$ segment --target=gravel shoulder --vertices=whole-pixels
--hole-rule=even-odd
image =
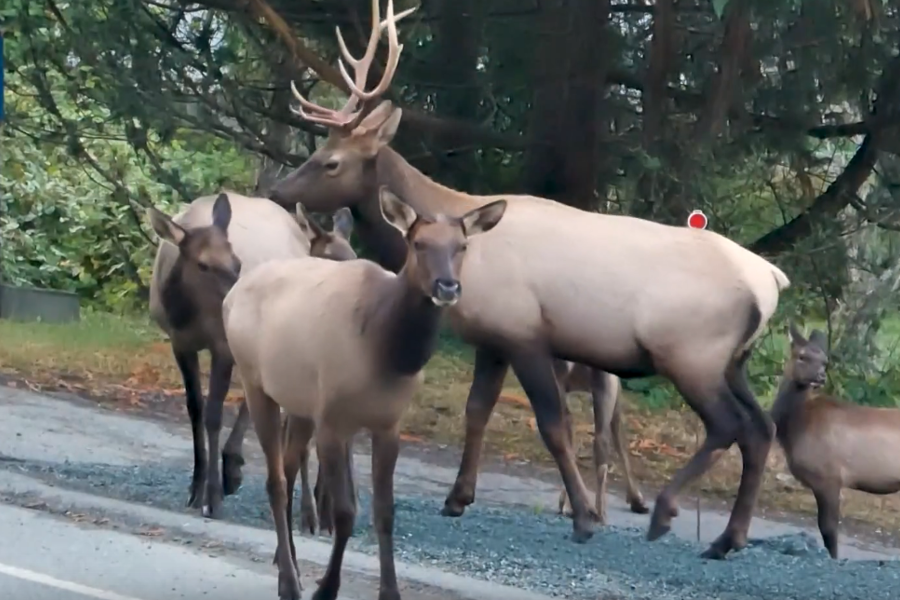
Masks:
[[[419,588],[404,597],[476,598],[515,597],[511,587],[532,594],[572,598],[730,598],[863,599],[890,597],[900,581],[900,551],[891,547],[866,543],[843,533],[840,562],[827,559],[816,530],[757,517],[751,529],[752,546],[721,563],[699,560],[699,551],[725,527],[726,513],[705,508],[700,517],[700,543],[696,541],[697,519],[686,504],[670,536],[650,544],[643,539],[648,517],[630,514],[619,496],[610,499],[610,522],[585,546],[569,542],[570,521],[554,514],[558,489],[555,478],[528,476],[522,466],[506,465],[502,473],[490,468],[479,477],[478,502],[460,519],[441,518],[438,513],[457,466],[443,459],[440,448],[427,452],[404,447],[397,470],[397,553],[404,564],[399,574],[404,581]],[[15,389],[0,388],[0,493],[6,501],[57,514],[80,514],[95,527],[156,527],[189,544],[212,544],[224,552],[270,562],[274,539],[264,487],[264,472],[255,439],[249,435],[250,459],[242,491],[226,500],[227,520],[209,523],[184,508],[191,464],[190,435],[183,425],[143,419],[96,408],[81,400],[64,401]],[[375,536],[370,524],[369,462],[362,442],[354,459],[361,499],[353,545],[354,555],[347,568],[364,580],[375,572]],[[304,541],[297,551],[317,574],[328,555],[328,540],[297,537]]]

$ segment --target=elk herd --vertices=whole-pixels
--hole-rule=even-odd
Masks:
[[[381,600],[399,599],[393,549],[393,476],[400,445],[399,422],[423,378],[422,370],[434,352],[442,318],[475,350],[474,378],[467,398],[464,454],[441,514],[458,518],[474,500],[484,432],[510,367],[533,407],[539,433],[563,477],[560,510],[572,514],[572,540],[584,543],[605,520],[605,489],[611,441],[624,463],[631,511],[650,512],[632,478],[621,434],[620,378],[660,375],[670,380],[705,426],[706,440],[656,497],[647,537],[653,541],[669,531],[681,490],[704,473],[736,442],[744,467],[728,525],[701,556],[718,559],[744,547],[772,441],[779,440],[795,476],[815,493],[824,545],[836,557],[840,491],[845,487],[883,495],[900,490],[900,466],[885,458],[900,448],[900,415],[808,395],[825,381],[826,347],[821,331],[806,337],[791,326],[791,355],[771,414],[760,407],[747,382],[746,363],[790,279],[772,263],[715,232],[579,210],[548,199],[523,195],[477,196],[450,189],[431,180],[390,147],[403,111],[380,97],[387,91],[402,52],[395,24],[415,9],[395,14],[391,0],[381,22],[378,0],[372,0],[372,32],[363,57],[352,58],[339,32],[340,71],[351,93],[343,108],[335,111],[310,102],[292,85],[300,117],[328,128],[328,141],[261,199],[230,192],[198,199],[173,218],[151,208],[150,224],[161,240],[152,272],[150,315],[168,335],[183,380],[194,441],[194,468],[188,503],[214,519],[222,514],[223,499],[241,486],[244,436],[251,422],[266,458],[267,488],[275,527],[279,599],[299,600],[301,594],[292,531],[293,488],[299,472],[301,530],[333,532],[333,552],[314,599],[337,598],[343,556],[357,516],[351,440],[361,428],[369,431],[372,442],[373,516],[379,547]],[[566,393],[590,391],[594,410],[595,506],[576,464]],[[236,368],[246,397],[220,451],[224,399]],[[365,92],[369,70],[383,32],[387,31],[388,55],[379,84]],[[206,349],[212,354],[207,399],[202,399],[198,353]],[[309,489],[309,444],[314,439],[320,468],[314,492]],[[373,260],[358,259],[349,242],[352,229]],[[306,212],[333,213],[333,229],[323,229]]]

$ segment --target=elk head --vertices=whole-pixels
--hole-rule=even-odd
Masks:
[[[506,200],[498,200],[470,211],[460,217],[450,217],[445,215],[427,216],[421,215],[382,185],[379,191],[380,207],[385,221],[398,230],[406,240],[408,251],[405,273],[425,296],[438,306],[453,306],[461,298],[462,286],[459,278],[468,244],[468,238],[491,230],[500,222],[507,205]]]
[[[300,166],[276,184],[270,191],[270,199],[287,208],[301,202],[310,210],[316,212],[330,212],[340,207],[353,205],[375,193],[375,163],[378,152],[392,140],[397,130],[402,114],[401,108],[394,108],[390,101],[383,101],[371,110],[376,100],[386,92],[395,73],[403,46],[398,41],[396,23],[416,10],[416,6],[394,15],[393,0],[388,0],[386,20],[380,21],[379,0],[372,0],[372,30],[364,56],[358,60],[350,54],[338,28],[336,35],[343,59],[339,61],[340,72],[351,94],[340,110],[328,109],[308,101],[291,82],[291,90],[301,106],[293,111],[303,119],[328,127],[329,136],[324,146],[316,151]],[[376,87],[368,92],[363,90],[383,30],[388,32],[388,56],[382,78]],[[354,69],[355,78],[351,78],[344,64],[344,60]]]
[[[827,343],[825,336],[820,330],[814,329],[807,340],[792,321],[789,327],[789,336],[791,344],[790,355],[785,370],[785,375],[802,388],[818,388],[826,383],[826,370],[828,362],[828,357],[826,349]]]
[[[353,218],[348,208],[342,208],[335,212],[332,219],[333,224],[330,232],[323,228],[306,213],[301,204],[297,204],[295,216],[297,222],[301,229],[310,241],[310,255],[337,261],[354,260],[357,256],[349,241],[353,226]]]
[[[207,281],[226,293],[236,282],[240,274],[241,262],[233,252],[227,233],[232,214],[231,206],[227,195],[223,193],[217,197],[212,209],[212,225],[187,229],[176,223],[166,214],[153,207],[148,209],[148,216],[155,233],[163,240],[171,243],[177,247],[185,269],[198,281]]]

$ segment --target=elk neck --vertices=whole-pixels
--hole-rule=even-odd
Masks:
[[[215,314],[216,308],[221,314],[221,305],[225,297],[216,286],[197,282],[183,257],[179,254],[168,274],[163,280],[160,292],[160,300],[170,325],[177,330],[183,330],[193,326],[197,319],[205,314]]]
[[[779,442],[783,447],[787,447],[795,430],[802,425],[802,414],[805,404],[811,393],[810,387],[801,387],[793,378],[786,375],[781,382],[771,410],[771,415],[776,427],[776,436]]]
[[[407,246],[400,233],[383,220],[378,199],[380,186],[385,185],[395,194],[421,214],[430,215],[441,213],[453,216],[459,216],[488,202],[488,200],[453,190],[434,181],[410,164],[399,154],[388,146],[380,150],[376,159],[373,185],[365,192],[365,199],[352,208],[356,232],[372,259],[384,268],[396,273],[400,272],[406,261]]]
[[[374,341],[382,366],[390,372],[403,376],[410,376],[419,372],[433,355],[437,344],[442,308],[435,305],[430,298],[423,294],[414,282],[411,263],[407,262],[396,277],[380,281],[376,290],[367,300],[369,311],[364,311],[361,332]]]

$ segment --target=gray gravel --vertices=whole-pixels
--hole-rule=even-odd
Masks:
[[[443,497],[406,494],[397,496],[396,541],[398,559],[436,566],[475,577],[566,598],[684,599],[695,598],[731,600],[757,598],[812,600],[871,600],[894,597],[900,586],[900,561],[831,561],[817,539],[805,534],[755,541],[748,548],[724,561],[704,561],[697,556],[705,547],[670,536],[653,543],[645,542],[643,529],[606,527],[598,530],[593,540],[582,546],[568,541],[572,522],[555,514],[478,502],[460,520],[438,516]],[[170,510],[188,512],[184,505],[190,473],[186,465],[167,462],[131,467],[92,463],[55,463],[32,461],[0,462],[0,467],[29,474],[52,484]],[[272,528],[262,475],[248,471],[241,491],[226,501],[227,519],[244,525]],[[360,481],[360,512],[351,546],[366,553],[376,553],[376,537],[371,527],[369,482]]]

